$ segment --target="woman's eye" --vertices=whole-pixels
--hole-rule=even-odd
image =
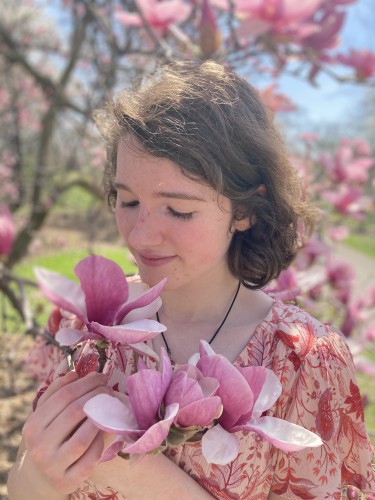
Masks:
[[[138,205],[140,203],[136,200],[135,200],[128,202],[122,201],[120,202],[120,206],[121,208],[125,208],[134,207]]]
[[[186,220],[188,220],[192,218],[193,214],[193,212],[179,212],[171,208],[169,208],[170,213],[174,216],[174,217],[179,218]]]

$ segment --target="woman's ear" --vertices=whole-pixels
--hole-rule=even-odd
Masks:
[[[238,215],[236,215],[233,220],[232,228],[234,233],[234,231],[238,231],[242,232],[245,231],[250,228],[252,224],[250,218],[251,217],[243,217],[243,218]]]

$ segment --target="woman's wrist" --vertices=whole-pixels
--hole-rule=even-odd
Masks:
[[[8,496],[9,500],[38,500],[42,499],[55,500],[68,500],[71,496],[68,494],[58,492],[41,474],[28,453],[25,449],[10,471],[8,481]]]

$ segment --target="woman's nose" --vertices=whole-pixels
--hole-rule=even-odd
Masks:
[[[134,248],[139,249],[151,247],[159,245],[162,241],[162,234],[160,230],[160,223],[158,223],[156,214],[152,215],[147,209],[139,209],[137,216],[130,230],[128,237],[128,244]]]

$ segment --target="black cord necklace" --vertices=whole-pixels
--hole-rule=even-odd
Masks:
[[[219,332],[223,326],[225,322],[233,307],[239,292],[241,284],[241,282],[239,281],[234,297],[221,323],[212,336],[208,343],[211,344],[214,340]],[[164,334],[165,333],[161,332],[161,335],[163,339],[167,352],[170,358],[171,358],[171,351]],[[156,317],[158,322],[160,323],[159,315],[157,311],[156,313]]]

